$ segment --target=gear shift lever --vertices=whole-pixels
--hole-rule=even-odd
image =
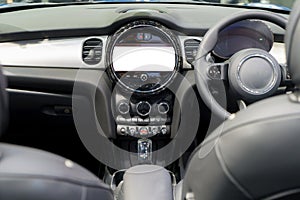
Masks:
[[[139,139],[138,142],[138,159],[141,164],[151,164],[152,162],[152,141],[149,139]]]

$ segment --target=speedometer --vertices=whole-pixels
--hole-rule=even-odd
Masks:
[[[157,91],[165,87],[174,77],[178,69],[180,61],[180,49],[176,38],[170,30],[156,22],[144,20],[140,20],[131,23],[123,27],[119,30],[110,38],[108,46],[108,56],[107,58],[109,71],[112,78],[120,85],[131,91],[140,92],[144,93]]]
[[[266,51],[270,51],[273,45],[273,41],[274,39],[273,34],[269,27],[263,22],[258,20],[245,20],[233,24],[227,27],[220,32],[218,37],[218,41],[213,51],[214,54],[221,58],[227,59],[237,52],[244,49],[252,48],[256,48],[261,49]]]

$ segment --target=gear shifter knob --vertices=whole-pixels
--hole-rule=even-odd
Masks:
[[[138,142],[138,159],[141,164],[148,164],[152,163],[152,141],[149,139],[139,139]]]

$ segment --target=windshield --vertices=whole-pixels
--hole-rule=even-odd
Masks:
[[[240,6],[246,6],[260,8],[275,9],[287,11],[290,11],[292,6],[295,1],[296,0],[0,0],[0,6],[6,7],[9,6],[15,6],[28,4],[33,3],[40,3],[44,4],[49,3],[66,3],[87,2],[141,2],[166,2],[170,3],[175,2],[195,2],[213,4],[224,4]]]
[[[290,11],[292,6],[295,1],[296,0],[209,0],[206,2],[211,2],[228,4],[232,4],[250,6],[264,8],[277,9]]]

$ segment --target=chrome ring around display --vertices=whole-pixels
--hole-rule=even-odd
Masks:
[[[106,66],[109,72],[109,75],[114,82],[118,85],[122,87],[131,92],[146,93],[154,93],[162,90],[168,86],[176,76],[177,73],[179,69],[182,64],[182,54],[178,39],[176,35],[170,30],[164,26],[157,22],[150,20],[137,20],[139,21],[134,21],[124,26],[117,31],[116,31],[114,35],[108,38],[107,47],[106,62]],[[152,27],[159,31],[165,36],[169,39],[175,52],[175,63],[174,70],[170,73],[172,73],[168,79],[162,84],[158,87],[154,89],[145,90],[139,90],[130,86],[126,85],[117,75],[114,69],[113,68],[113,61],[112,57],[114,48],[119,38],[126,32],[130,30],[139,27]]]

